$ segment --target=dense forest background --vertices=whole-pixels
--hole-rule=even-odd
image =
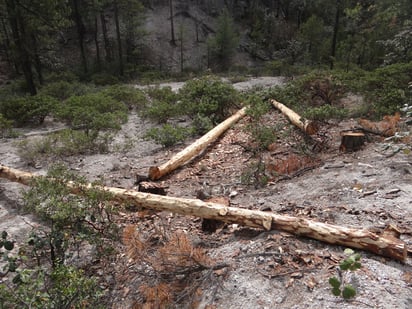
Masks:
[[[34,95],[44,82],[45,74],[69,69],[85,80],[94,74],[104,72],[126,79],[150,76],[154,71],[162,75],[210,70],[217,71],[234,71],[257,74],[293,74],[301,72],[306,67],[352,69],[358,68],[370,70],[384,65],[410,61],[412,57],[412,5],[411,1],[367,0],[356,1],[346,0],[325,1],[295,0],[250,1],[154,0],[137,1],[133,0],[70,0],[66,1],[44,0],[1,0],[0,5],[1,17],[0,38],[0,55],[4,63],[1,69],[13,77],[24,76],[27,91]]]

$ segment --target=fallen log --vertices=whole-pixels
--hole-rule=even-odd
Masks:
[[[377,234],[365,229],[360,229],[338,226],[302,218],[275,214],[275,213],[231,207],[216,203],[203,201],[196,199],[179,198],[159,195],[118,188],[102,186],[101,190],[111,193],[113,201],[135,206],[139,209],[150,209],[158,211],[169,211],[175,213],[222,221],[229,223],[235,223],[245,226],[256,228],[262,228],[266,230],[282,230],[296,235],[308,237],[328,243],[369,251],[379,255],[386,256],[404,262],[407,256],[408,250],[404,242],[390,234],[385,233]],[[40,176],[7,167],[0,165],[0,178],[4,178],[27,185],[34,179]],[[67,183],[73,194],[82,194],[93,185],[81,185],[73,183]]]
[[[197,140],[192,144],[181,151],[175,155],[165,163],[159,166],[153,166],[149,168],[149,178],[152,180],[156,180],[171,172],[184,164],[202,152],[207,146],[213,142],[231,126],[235,123],[240,119],[245,116],[246,112],[246,108],[242,108],[236,113],[221,123]]]
[[[287,107],[281,103],[271,98],[270,102],[286,116],[287,116],[290,121],[304,132],[309,135],[312,135],[317,133],[318,131],[318,127],[316,123],[302,117],[291,109]]]

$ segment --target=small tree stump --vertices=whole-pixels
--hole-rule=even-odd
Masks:
[[[365,142],[366,138],[365,134],[361,132],[351,131],[340,132],[341,138],[341,144],[339,149],[343,152],[357,151],[361,149]]]

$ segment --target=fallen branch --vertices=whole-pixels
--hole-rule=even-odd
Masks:
[[[364,229],[348,228],[291,216],[284,216],[273,213],[225,206],[217,203],[205,202],[200,200],[163,196],[118,188],[102,186],[101,189],[112,194],[112,200],[143,208],[159,211],[166,211],[209,219],[213,219],[255,228],[262,228],[266,230],[280,230],[326,242],[326,243],[361,249],[402,261],[406,260],[408,250],[404,242],[390,233],[376,234]],[[39,176],[0,165],[0,177],[27,185],[34,179],[43,176]],[[82,194],[93,185],[84,185],[75,184],[71,182],[68,186],[74,194]]]
[[[286,116],[287,116],[290,121],[304,132],[309,135],[317,134],[318,128],[315,122],[309,120],[302,117],[291,109],[287,107],[281,103],[271,98],[270,102]]]
[[[156,180],[169,173],[177,168],[181,166],[202,152],[207,146],[213,142],[231,126],[235,123],[240,119],[245,116],[246,112],[246,108],[242,108],[236,113],[221,123],[211,130],[206,134],[197,140],[192,144],[181,151],[175,155],[167,162],[159,166],[154,166],[150,167],[149,172],[149,178],[152,180]]]

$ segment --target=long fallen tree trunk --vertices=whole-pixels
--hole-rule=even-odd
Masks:
[[[180,214],[201,217],[201,218],[219,220],[229,223],[236,223],[245,226],[256,228],[262,228],[266,230],[280,230],[326,242],[326,243],[361,249],[404,262],[406,259],[408,250],[404,242],[390,233],[379,235],[367,230],[343,227],[302,218],[280,215],[274,213],[230,207],[218,203],[206,202],[196,199],[189,199],[164,196],[112,187],[104,186],[100,188],[112,194],[112,199],[121,203],[125,203],[145,209],[152,209],[158,211],[168,211]],[[44,177],[0,165],[0,178],[4,178],[27,185],[36,177]],[[81,194],[92,185],[68,184],[73,194]]]
[[[181,151],[175,155],[167,162],[159,166],[153,166],[149,168],[149,178],[152,180],[156,180],[169,173],[181,166],[202,152],[207,146],[213,142],[231,126],[235,123],[240,119],[245,116],[246,112],[246,108],[242,108],[236,113],[221,123],[197,140],[192,144]]]
[[[290,121],[304,132],[309,135],[317,134],[318,128],[315,122],[309,120],[302,117],[294,111],[283,104],[271,98],[270,102],[286,116],[287,116]]]

